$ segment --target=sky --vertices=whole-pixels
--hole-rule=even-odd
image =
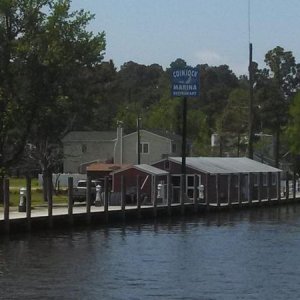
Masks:
[[[85,9],[95,14],[95,18],[87,28],[95,33],[104,31],[106,35],[106,43],[105,60],[112,60],[117,68],[130,60],[140,64],[149,65],[156,63],[166,68],[178,58],[184,59],[188,65],[207,64],[214,66],[226,64],[238,75],[247,74],[249,59],[249,42],[253,43],[253,60],[258,62],[260,68],[265,67],[264,57],[267,52],[277,46],[281,46],[287,51],[292,51],[296,59],[296,62],[300,62],[300,0],[72,0],[71,10]]]

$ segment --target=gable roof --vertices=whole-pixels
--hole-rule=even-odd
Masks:
[[[281,172],[282,170],[264,164],[245,157],[186,157],[186,166],[202,172],[213,174],[218,174],[241,173],[248,173],[271,172]],[[181,164],[183,158],[179,157],[169,157],[169,160]]]
[[[141,164],[139,165],[133,165],[129,167],[118,170],[112,173],[114,174],[127,170],[131,168],[132,168],[148,173],[152,175],[158,176],[159,175],[166,175],[170,173],[166,171],[146,164]]]
[[[117,136],[117,132],[115,131],[72,131],[65,135],[66,136],[62,139],[64,143],[65,142],[75,142],[94,141],[113,141],[115,140]]]

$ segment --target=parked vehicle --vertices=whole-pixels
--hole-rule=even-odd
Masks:
[[[86,201],[86,200],[87,180],[79,180],[76,187],[74,188],[73,189],[73,201],[76,202],[81,202]],[[100,185],[103,189],[104,185],[104,180],[98,179],[100,180],[91,180],[91,201],[92,203],[95,201],[96,193],[96,186]]]

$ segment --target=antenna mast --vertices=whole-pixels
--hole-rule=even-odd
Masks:
[[[253,135],[254,137],[253,130],[253,71],[252,54],[253,50],[251,40],[251,13],[250,0],[248,0],[248,24],[249,44],[249,95],[249,116],[248,123],[249,121],[248,128],[248,158],[253,159]]]

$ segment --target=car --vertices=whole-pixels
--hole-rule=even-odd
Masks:
[[[73,188],[73,202],[81,202],[86,201],[86,194],[87,184],[87,180],[79,180],[76,187]],[[96,195],[96,188],[99,184],[103,190],[104,186],[104,179],[99,179],[95,180],[91,180],[91,199],[92,203],[94,203]]]

